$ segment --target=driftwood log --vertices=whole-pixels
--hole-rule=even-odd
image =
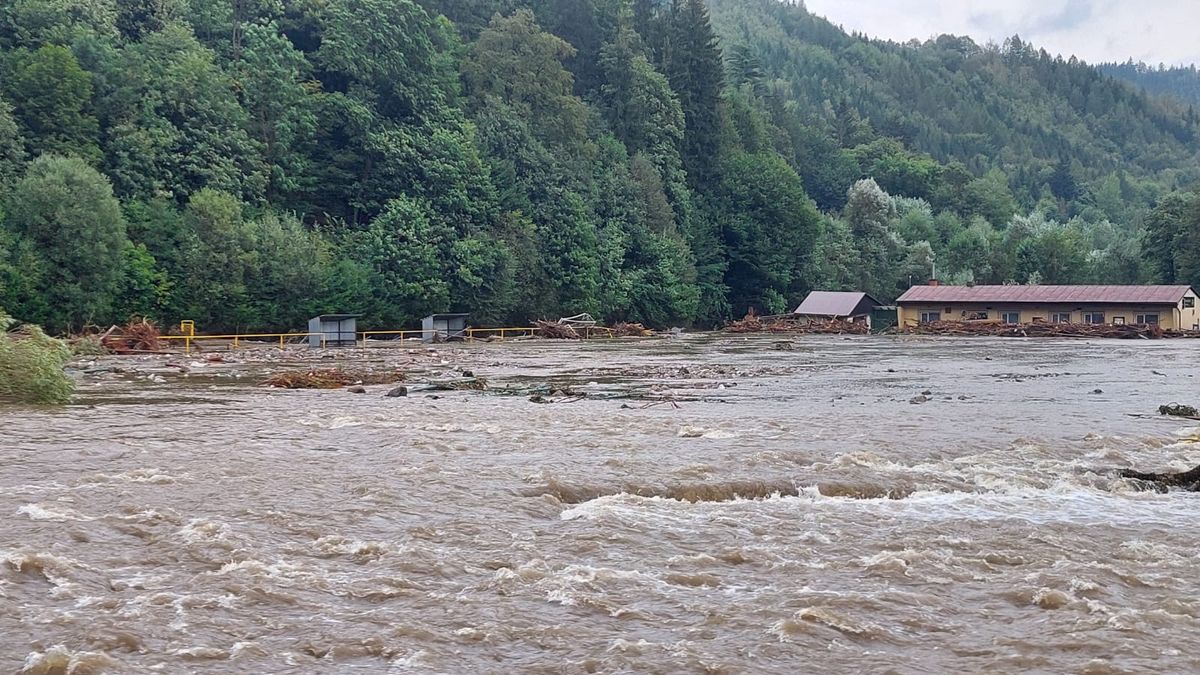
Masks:
[[[1128,478],[1153,483],[1164,490],[1173,487],[1180,488],[1191,491],[1200,491],[1200,465],[1188,471],[1175,473],[1144,473],[1126,469],[1120,470],[1119,475],[1124,478]]]

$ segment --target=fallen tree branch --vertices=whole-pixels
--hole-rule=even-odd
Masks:
[[[1192,491],[1200,491],[1200,465],[1188,471],[1182,472],[1154,473],[1146,473],[1125,469],[1120,470],[1119,475],[1124,478],[1128,478],[1142,481],[1156,483],[1164,487],[1180,487]]]

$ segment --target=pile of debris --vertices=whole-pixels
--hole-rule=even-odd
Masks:
[[[1159,406],[1158,411],[1160,415],[1178,417],[1196,420],[1200,420],[1200,413],[1195,406],[1193,406],[1173,403]]]
[[[902,328],[901,333],[920,335],[969,336],[1022,337],[1103,338],[1120,339],[1159,339],[1167,337],[1188,337],[1187,333],[1175,331],[1165,331],[1157,325],[1135,325],[1077,324],[1038,322],[1023,324],[1006,324],[994,321],[938,321]]]
[[[551,339],[579,340],[594,337],[647,337],[655,334],[640,323],[627,323],[621,322],[609,327],[602,326],[590,315],[585,313],[570,317],[561,318],[556,322],[541,320],[534,321],[535,335],[540,338]]]
[[[817,319],[796,315],[758,316],[751,311],[744,319],[729,323],[724,330],[733,333],[777,333],[800,334],[869,334],[869,329],[866,323],[836,319]]]
[[[572,326],[564,323],[538,320],[533,323],[536,329],[535,333],[538,337],[548,339],[561,339],[578,340],[582,339],[582,335]]]
[[[306,371],[294,371],[278,373],[265,380],[262,384],[270,387],[290,389],[336,389],[353,385],[393,384],[404,381],[405,375],[400,371],[377,372],[359,372],[336,369],[315,369]]]
[[[613,337],[647,337],[651,336],[655,333],[640,323],[632,323],[618,322],[612,326],[609,330]]]
[[[133,318],[124,327],[112,326],[100,337],[100,344],[111,353],[120,354],[145,353],[163,353],[163,347],[160,340],[161,334],[158,328],[151,322],[143,318]]]

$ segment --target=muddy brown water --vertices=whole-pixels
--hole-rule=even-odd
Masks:
[[[1200,671],[1194,640],[1200,631],[1200,494],[1147,492],[1110,474],[1113,468],[1184,469],[1200,463],[1200,447],[1189,422],[1131,417],[1167,402],[1200,400],[1200,342],[1114,342],[809,337],[794,339],[696,336],[683,339],[581,344],[541,343],[472,346],[423,364],[416,380],[465,366],[497,387],[567,386],[593,395],[573,403],[534,404],[525,396],[449,391],[390,400],[375,386],[367,393],[262,390],[251,377],[211,377],[198,365],[188,377],[86,376],[76,405],[60,410],[0,407],[0,672],[387,673],[416,672],[1000,672],[1103,673]],[[630,393],[682,401],[649,407]]]

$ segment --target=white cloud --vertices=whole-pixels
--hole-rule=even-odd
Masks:
[[[1150,63],[1185,64],[1200,63],[1200,42],[1195,39],[1196,26],[1200,25],[1200,2],[1195,0],[949,0],[804,0],[809,10],[851,30],[893,40],[924,39],[944,33],[968,35],[981,44],[989,41],[1000,42],[1014,34],[1052,53],[1077,56],[1089,62],[1138,60]]]

